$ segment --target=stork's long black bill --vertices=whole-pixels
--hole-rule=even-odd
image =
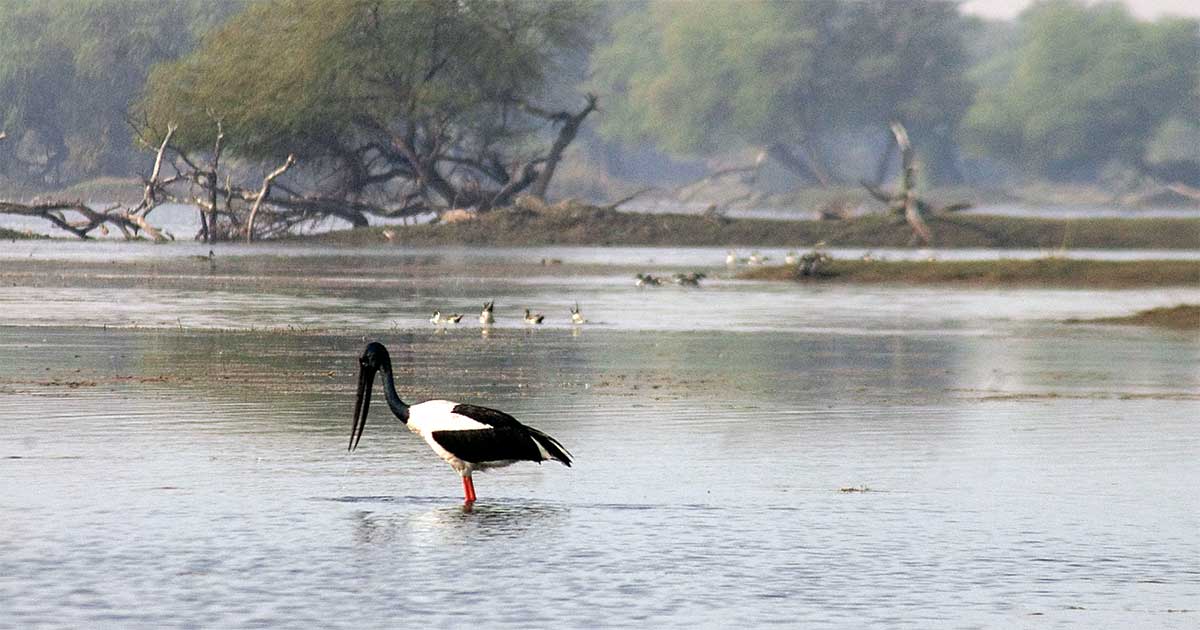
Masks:
[[[354,420],[348,450],[353,452],[356,448],[364,430],[369,408],[375,373],[374,369],[363,367],[360,371],[354,414]]]

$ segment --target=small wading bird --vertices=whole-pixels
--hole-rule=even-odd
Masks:
[[[531,313],[529,309],[525,309],[524,321],[528,324],[533,325],[537,325],[542,323],[544,319],[544,315],[540,313]]]
[[[577,301],[570,310],[571,316],[571,320],[572,324],[576,325],[580,325],[586,322],[586,321],[582,314],[579,306]]]
[[[474,471],[507,466],[519,461],[540,462],[554,460],[570,467],[572,462],[569,452],[554,438],[536,429],[522,424],[510,415],[494,409],[444,400],[433,400],[410,406],[400,399],[395,387],[391,359],[386,347],[376,341],[367,345],[359,359],[360,369],[349,452],[356,449],[365,427],[376,373],[383,372],[383,385],[387,403],[393,414],[413,432],[421,436],[436,453],[461,475],[463,482],[465,503],[470,506],[476,499],[472,476]]]
[[[480,325],[488,326],[494,323],[494,318],[493,314],[494,306],[494,301],[487,301],[483,306],[479,318]]]
[[[439,310],[435,310],[429,321],[435,325],[440,327],[446,324],[458,324],[464,315],[458,313],[454,313],[443,316]]]
[[[647,286],[662,286],[662,280],[649,274],[636,273],[635,276],[636,280],[635,285],[640,288]]]
[[[686,274],[679,273],[673,274],[673,280],[675,284],[681,286],[700,287],[700,280],[706,278],[706,274],[699,272],[690,272]]]

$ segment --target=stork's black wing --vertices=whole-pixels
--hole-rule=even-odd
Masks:
[[[432,433],[433,440],[462,460],[475,463],[489,461],[514,460],[543,461],[539,444],[551,457],[569,467],[572,461],[569,452],[554,438],[534,428],[525,426],[509,414],[490,408],[466,404],[457,404],[451,412],[465,416],[492,428],[462,431],[440,431]]]
[[[557,440],[543,432],[522,424],[509,414],[490,408],[466,404],[458,404],[451,411],[493,428],[464,431],[445,431],[432,433],[435,441],[459,458],[469,462],[508,460],[518,460],[543,461],[538,445],[545,449],[551,458],[559,461],[569,467],[572,461],[570,454]],[[466,456],[451,448],[450,443],[472,456]],[[485,445],[488,441],[494,442],[493,446]],[[478,456],[484,459],[471,459]]]
[[[527,428],[513,420],[513,425],[484,429],[435,431],[430,434],[433,440],[453,455],[464,461],[474,463],[509,460],[543,461],[542,455]]]
[[[523,427],[523,425],[512,416],[501,411],[490,408],[467,404],[457,404],[451,411],[452,413],[464,416],[481,423],[495,428],[508,427]]]

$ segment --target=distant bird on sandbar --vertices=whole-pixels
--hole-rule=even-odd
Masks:
[[[638,273],[634,275],[636,280],[635,285],[640,288],[647,286],[661,286],[663,282],[660,278],[647,274]]]

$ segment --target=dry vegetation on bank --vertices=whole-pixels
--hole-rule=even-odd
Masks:
[[[1151,326],[1179,330],[1200,330],[1200,305],[1192,305],[1187,304],[1171,307],[1163,307],[1141,311],[1129,316],[1104,318],[1084,320],[1067,320],[1071,323],[1090,323]]]
[[[747,270],[737,277],[744,279],[817,282],[883,283],[906,284],[949,284],[989,286],[1059,286],[1089,288],[1118,288],[1156,286],[1200,286],[1200,262],[1172,260],[1119,261],[1076,260],[1057,258],[1029,260],[969,261],[884,261],[832,260],[821,267],[817,276],[799,278],[795,266],[772,266]]]
[[[912,229],[890,216],[874,215],[839,221],[745,219],[695,215],[630,213],[581,205],[559,205],[535,209],[517,208],[498,210],[463,221],[423,225],[362,228],[303,237],[318,242],[351,245],[374,245],[388,242],[405,245],[434,245],[457,244],[509,246],[536,245],[597,245],[787,247],[806,247],[822,241],[829,247],[912,247]],[[955,214],[929,217],[936,247],[963,248],[1072,248],[1193,249],[1200,246],[1200,220],[1164,218],[1122,219],[1103,218],[1062,220]]]
[[[30,239],[49,238],[42,235],[0,227],[0,240],[19,240]]]

